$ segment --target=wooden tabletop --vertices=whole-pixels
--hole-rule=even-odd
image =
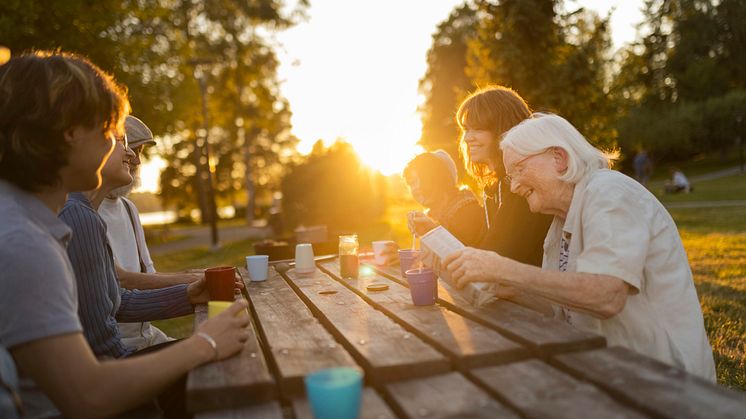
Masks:
[[[378,267],[363,263],[359,279],[340,279],[337,259],[320,262],[313,274],[298,274],[293,269],[281,274],[271,268],[268,281],[245,283],[252,320],[251,335],[242,352],[235,357],[195,369],[189,375],[187,385],[187,408],[201,418],[312,418],[311,411],[304,394],[303,376],[320,369],[338,366],[358,367],[365,373],[361,418],[520,418],[573,418],[582,417],[627,418],[662,417],[734,418],[746,416],[746,395],[707,382],[622,347],[607,348],[605,339],[502,299],[478,310],[470,306],[451,288],[440,280],[437,305],[414,306],[405,280],[400,277],[399,267]],[[206,320],[205,306],[196,308],[195,324]],[[385,291],[370,291],[370,284],[387,284]]]

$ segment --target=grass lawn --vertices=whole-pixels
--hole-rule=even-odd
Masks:
[[[746,392],[746,207],[723,207],[719,208],[677,208],[670,211],[678,226],[689,258],[705,319],[705,324],[715,357],[719,383]],[[243,264],[244,256],[254,252],[250,241],[243,241],[224,246],[219,252],[213,253],[206,248],[196,249],[154,257],[156,265],[162,272],[228,264],[239,266]],[[746,176],[734,176],[698,183],[694,193],[688,195],[660,196],[663,202],[726,200],[746,200]],[[403,221],[407,211],[417,208],[414,203],[402,202],[390,206],[386,217],[393,222],[375,225],[374,231],[360,234],[361,244],[365,245],[375,238],[396,240],[403,247],[411,246],[411,238]],[[191,334],[192,318],[189,316],[155,323],[173,336],[182,337]]]

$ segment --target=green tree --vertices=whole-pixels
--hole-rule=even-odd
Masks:
[[[285,0],[118,0],[53,2],[9,0],[0,4],[0,40],[15,52],[36,48],[60,48],[86,55],[128,87],[134,114],[142,118],[162,140],[158,148],[169,164],[162,177],[162,196],[165,203],[186,210],[196,206],[204,184],[199,178],[207,173],[208,164],[200,146],[208,135],[213,153],[210,166],[214,168],[218,196],[223,203],[249,202],[250,209],[257,194],[278,187],[284,164],[293,158],[292,150],[296,141],[290,134],[290,112],[288,102],[281,97],[276,77],[277,60],[274,54],[272,35],[303,18],[309,1],[301,0],[288,7]],[[194,76],[206,79],[210,127],[209,133],[203,130],[200,88]],[[212,60],[212,65],[195,64],[195,60]]]
[[[503,0],[498,2],[482,0],[478,2],[480,19],[476,38],[470,43],[467,72],[476,85],[497,84],[512,87],[522,95],[534,109],[555,112],[567,118],[594,143],[604,146],[614,146],[616,134],[609,123],[614,112],[614,104],[608,100],[609,63],[607,57],[610,44],[608,20],[584,9],[566,12],[562,0]]]
[[[432,45],[427,54],[427,70],[425,76],[419,81],[419,91],[426,98],[420,109],[423,127],[419,144],[428,150],[444,149],[458,161],[458,149],[457,142],[459,131],[454,116],[460,102],[474,86],[466,73],[468,42],[476,36],[477,18],[476,9],[473,4],[467,2],[455,9],[445,21],[439,24],[433,38]]]
[[[662,160],[687,158],[697,153],[719,150],[725,152],[740,134],[737,119],[746,114],[743,64],[743,51],[746,46],[746,33],[738,20],[746,17],[744,0],[725,0],[717,2],[709,0],[648,0],[644,9],[646,33],[625,51],[621,69],[614,83],[614,91],[624,103],[618,124],[621,148],[629,150],[638,145],[644,145]]]

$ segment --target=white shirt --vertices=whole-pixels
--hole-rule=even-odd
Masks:
[[[103,219],[107,227],[107,236],[116,264],[124,270],[132,272],[141,272],[140,261],[141,256],[147,272],[154,273],[155,269],[146,243],[143,229],[139,219],[139,213],[132,202],[123,197],[115,199],[104,198],[97,212]],[[123,343],[127,346],[140,349],[170,340],[164,333],[146,321],[142,323],[118,323]],[[127,203],[132,213],[132,222],[125,206]]]
[[[673,175],[673,184],[676,186],[684,188],[689,188],[690,185],[688,180],[686,176],[680,171],[675,171]]]
[[[674,221],[659,201],[646,189],[636,181],[616,171],[599,170],[588,175],[575,186],[571,204],[565,220],[555,217],[544,243],[543,269],[558,271],[560,264],[560,245],[562,234],[569,242],[566,272],[581,272],[607,275],[619,278],[635,289],[627,298],[625,307],[620,313],[608,319],[599,319],[587,314],[564,308],[554,311],[577,327],[606,336],[609,346],[622,345],[715,382],[715,368],[711,348],[705,331],[703,317],[686,254]]]

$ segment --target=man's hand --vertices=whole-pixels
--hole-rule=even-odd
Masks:
[[[207,303],[210,299],[206,284],[206,279],[203,277],[189,284],[187,288],[187,294],[191,304]],[[234,283],[234,293],[240,292],[240,290],[245,288],[245,284],[237,274]]]
[[[206,284],[206,279],[203,277],[191,283],[187,287],[187,295],[191,304],[196,305],[194,304],[205,303],[209,301],[209,295]]]
[[[407,216],[409,230],[414,234],[420,237],[439,225],[439,224],[422,212],[418,211],[410,211]]]

